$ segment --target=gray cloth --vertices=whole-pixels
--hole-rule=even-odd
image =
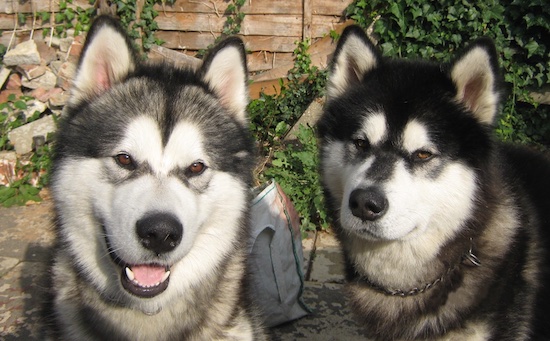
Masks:
[[[253,230],[249,261],[251,280],[251,291],[262,312],[265,325],[270,327],[305,316],[310,311],[301,299],[304,286],[304,278],[303,274],[304,262],[299,221],[299,217],[291,202],[283,192],[279,185],[273,181],[253,199],[251,217]]]

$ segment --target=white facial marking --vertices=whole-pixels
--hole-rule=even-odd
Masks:
[[[194,161],[200,159],[204,162],[205,154],[203,147],[203,138],[201,132],[195,125],[183,122],[177,125],[173,131],[165,149],[164,158],[164,162],[161,169],[172,169],[178,166],[181,167],[186,167]]]
[[[98,207],[105,222],[105,229],[112,247],[117,250],[117,255],[126,262],[137,265],[148,257],[148,252],[142,248],[134,233],[136,222],[153,212],[165,212],[175,216],[183,226],[185,233],[180,245],[164,259],[170,263],[175,262],[190,251],[202,224],[210,214],[200,209],[196,185],[208,183],[212,173],[207,173],[188,179],[188,183],[183,182],[172,171],[186,168],[195,161],[200,160],[208,163],[202,144],[203,140],[197,126],[188,122],[180,122],[174,128],[165,146],[163,145],[162,134],[157,122],[151,117],[143,115],[134,120],[128,125],[126,135],[113,153],[126,152],[134,159],[138,167],[147,164],[151,173],[145,173],[133,178],[129,178],[114,186],[109,200],[104,200]],[[107,168],[115,174],[120,171],[121,180],[127,176],[127,170],[122,169],[112,161],[105,160]],[[98,197],[103,196],[97,192]]]
[[[113,151],[113,154],[124,151],[130,154],[132,158],[140,162],[149,162],[152,166],[161,164],[163,147],[162,144],[161,133],[157,124],[151,117],[141,116],[133,121],[127,128],[127,132],[126,136],[121,142],[119,146],[117,146],[118,150]]]
[[[375,145],[381,143],[385,138],[387,134],[387,130],[386,119],[383,114],[375,114],[370,116],[363,122],[362,129],[366,134],[368,140],[371,145]]]
[[[184,122],[177,125],[174,129],[165,147],[163,148],[161,134],[158,125],[151,117],[142,116],[129,125],[126,137],[117,148],[120,148],[115,153],[123,151],[128,153],[139,162],[147,162],[157,176],[165,176],[176,167],[186,167],[194,161],[203,158],[204,153],[202,145],[203,141],[199,129],[193,124]]]
[[[411,120],[413,121],[408,122],[403,132],[402,137],[402,144],[405,150],[412,153],[420,149],[426,149],[431,143],[428,132],[425,126],[416,120]]]

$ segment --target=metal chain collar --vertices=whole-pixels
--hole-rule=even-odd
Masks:
[[[406,297],[413,296],[424,293],[435,286],[439,283],[444,281],[447,277],[461,265],[465,265],[473,267],[478,267],[482,265],[478,258],[473,252],[473,243],[470,237],[470,247],[468,251],[462,255],[460,261],[456,263],[451,267],[446,270],[440,277],[431,282],[426,284],[421,287],[415,287],[407,290],[388,288],[383,287],[373,282],[365,277],[361,278],[372,288],[387,295],[391,296],[395,296]]]

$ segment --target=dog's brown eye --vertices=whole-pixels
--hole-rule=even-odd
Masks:
[[[193,162],[189,167],[189,171],[193,174],[196,175],[202,173],[206,167],[203,162],[199,161],[195,161],[197,162]]]
[[[364,139],[355,139],[354,141],[353,139],[354,146],[359,150],[365,150],[367,147],[368,149],[368,141],[367,141]]]
[[[426,161],[432,158],[433,156],[432,152],[420,150],[414,153],[414,159],[417,161]]]
[[[135,167],[134,163],[130,155],[126,153],[120,153],[115,156],[115,159],[118,165],[124,168],[129,169],[134,169]]]

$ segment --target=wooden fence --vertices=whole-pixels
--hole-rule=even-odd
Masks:
[[[292,60],[292,52],[296,46],[295,42],[307,39],[315,40],[327,35],[341,23],[343,12],[352,0],[248,0],[240,10],[245,16],[241,26],[241,36],[245,42],[248,50],[252,52],[249,56],[249,70],[254,71],[269,70],[285,64]],[[156,36],[165,41],[164,47],[185,52],[191,55],[213,43],[216,37],[220,35],[228,17],[224,14],[230,2],[226,0],[176,0],[174,4],[156,5],[155,8],[159,13],[155,20],[159,27]],[[41,29],[49,24],[33,21],[31,13],[44,11],[55,13],[59,10],[58,0],[1,0],[0,5],[0,28],[3,32],[0,38],[0,43],[7,45],[13,39],[12,43],[28,39],[32,32],[34,39],[41,39]],[[72,6],[90,7],[88,0],[74,0]],[[17,24],[17,17],[22,15],[28,15],[24,25]]]

